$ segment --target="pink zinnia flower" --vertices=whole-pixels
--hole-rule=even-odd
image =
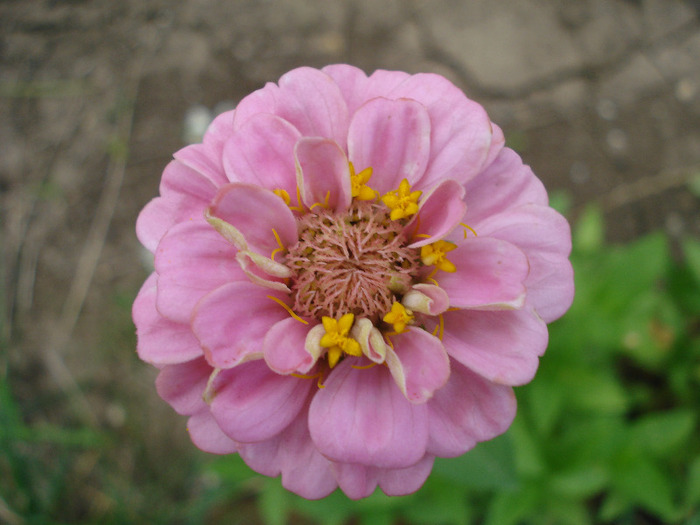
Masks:
[[[567,220],[550,208],[544,187],[514,151],[504,147],[503,132],[491,123],[484,109],[440,75],[378,71],[368,77],[354,66],[336,65],[321,69],[299,68],[243,99],[235,110],[219,115],[201,143],[180,149],[163,173],[159,196],[146,206],[136,223],[139,240],[155,254],[155,272],[147,279],[133,306],[140,358],[161,368],[156,384],[159,395],[189,419],[188,429],[195,445],[214,454],[238,453],[252,469],[269,476],[281,475],[284,487],[306,498],[322,498],[339,486],[351,498],[367,497],[378,486],[389,496],[417,491],[430,473],[435,456],[455,457],[507,430],[517,410],[512,387],[531,381],[547,344],[547,326],[567,310],[574,294]]]

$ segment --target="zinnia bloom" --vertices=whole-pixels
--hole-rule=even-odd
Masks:
[[[547,324],[564,314],[574,295],[567,220],[549,207],[546,189],[514,151],[504,147],[504,135],[481,108],[441,75],[378,71],[370,76],[346,64],[321,69],[299,68],[243,99],[235,110],[217,116],[201,143],[180,149],[163,173],[159,195],[144,208],[137,222],[138,239],[155,254],[155,272],[147,279],[133,306],[139,357],[161,369],[156,384],[159,395],[188,419],[192,442],[205,451],[222,454],[237,452],[257,473],[281,477],[284,487],[306,498],[322,498],[339,486],[351,499],[369,496],[378,486],[389,496],[417,491],[430,473],[435,457],[455,457],[507,430],[517,410],[512,387],[531,381],[547,344]]]

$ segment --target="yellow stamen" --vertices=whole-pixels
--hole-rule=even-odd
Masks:
[[[378,363],[373,362],[368,365],[362,366],[352,365],[352,368],[360,370],[369,369],[375,366],[377,366]]]
[[[279,188],[274,190],[273,189],[273,193],[283,199],[283,200],[287,206],[289,206],[291,201],[289,194],[286,190]]]
[[[349,164],[351,180],[351,195],[352,197],[362,201],[367,200],[373,200],[377,198],[378,194],[375,190],[366,185],[372,175],[373,169],[370,167],[364,169],[357,174],[351,161]]]
[[[427,234],[415,234],[414,237],[427,238],[433,237],[431,235]]]
[[[302,201],[299,187],[297,184],[296,191],[297,206],[290,206],[290,210],[295,211],[302,213],[304,212],[303,201]]]
[[[393,191],[389,192],[381,198],[382,202],[391,210],[390,216],[391,220],[398,220],[412,216],[418,212],[418,200],[423,193],[420,191],[411,191],[411,187],[407,179],[404,178],[401,182],[398,189]]]
[[[439,322],[436,326],[432,333],[433,336],[437,336],[440,340],[441,341],[443,340],[444,332],[444,318],[442,314],[438,315]]]
[[[275,255],[279,252],[285,251],[286,249],[282,243],[280,238],[278,234],[274,228],[273,227],[272,231],[279,246],[280,247],[272,251],[270,258],[274,260]]]
[[[330,317],[322,316],[322,323],[326,333],[321,337],[320,344],[323,348],[327,348],[327,357],[330,368],[333,368],[338,362],[344,353],[349,355],[358,356],[362,356],[362,350],[360,344],[354,339],[347,336],[354,322],[354,314],[348,313],[336,320]]]
[[[383,317],[383,321],[393,326],[395,333],[400,334],[406,330],[406,325],[413,323],[414,319],[412,311],[407,309],[400,303],[395,301],[392,305],[391,310]]]
[[[266,297],[274,301],[284,308],[290,315],[291,317],[304,324],[307,325],[310,323],[298,316],[292,309],[281,300],[273,296],[268,295]]]
[[[309,375],[293,373],[290,374],[291,376],[302,379],[314,379],[318,378],[322,376],[322,372],[321,374],[320,372],[313,375]]]
[[[454,264],[446,258],[445,254],[457,248],[456,244],[447,241],[439,240],[437,242],[427,245],[421,247],[421,261],[428,266],[435,266],[436,269],[451,273],[455,272],[456,268]]]
[[[475,237],[477,234],[475,230],[471,227],[464,223],[459,223],[465,228],[464,235],[465,240],[467,237],[467,229],[473,233]]]
[[[328,191],[325,196],[324,203],[320,203],[318,202],[313,204],[313,205],[308,209],[313,210],[314,207],[319,206],[323,207],[325,209],[329,208],[329,205],[330,191]]]

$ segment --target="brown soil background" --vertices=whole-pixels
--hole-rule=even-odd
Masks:
[[[173,484],[173,494],[190,490],[171,480],[188,467],[192,452],[181,419],[156,397],[153,382],[155,371],[136,359],[129,306],[147,273],[147,260],[134,235],[134,221],[141,207],[157,193],[160,174],[173,152],[183,146],[183,118],[193,105],[231,104],[292,68],[346,62],[370,72],[379,68],[443,73],[483,105],[551,191],[567,190],[574,219],[588,203],[598,203],[606,214],[608,240],[622,243],[654,230],[665,230],[673,238],[700,233],[698,201],[687,185],[700,173],[700,28],[697,2],[674,0],[516,0],[507,2],[440,0],[255,1],[5,0],[0,1],[0,162],[1,247],[4,278],[0,366],[29,425],[51,424],[106,429],[120,438],[104,459],[91,451],[77,457],[71,479],[86,500],[74,503],[75,516],[99,516],[113,505],[96,479],[112,468],[111,482],[137,486],[149,479]],[[147,505],[147,494],[140,495],[133,505]]]

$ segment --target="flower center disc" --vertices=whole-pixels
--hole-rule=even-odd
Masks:
[[[406,239],[402,232],[404,226],[400,221],[391,221],[387,208],[379,204],[371,202],[354,202],[348,211],[340,214],[325,210],[310,212],[299,220],[300,235],[298,243],[289,249],[286,259],[287,266],[294,272],[291,287],[295,301],[294,309],[299,315],[318,318],[325,316],[333,318],[348,313],[367,318],[375,322],[390,310],[396,296],[406,292],[419,271],[419,250],[404,247]]]

